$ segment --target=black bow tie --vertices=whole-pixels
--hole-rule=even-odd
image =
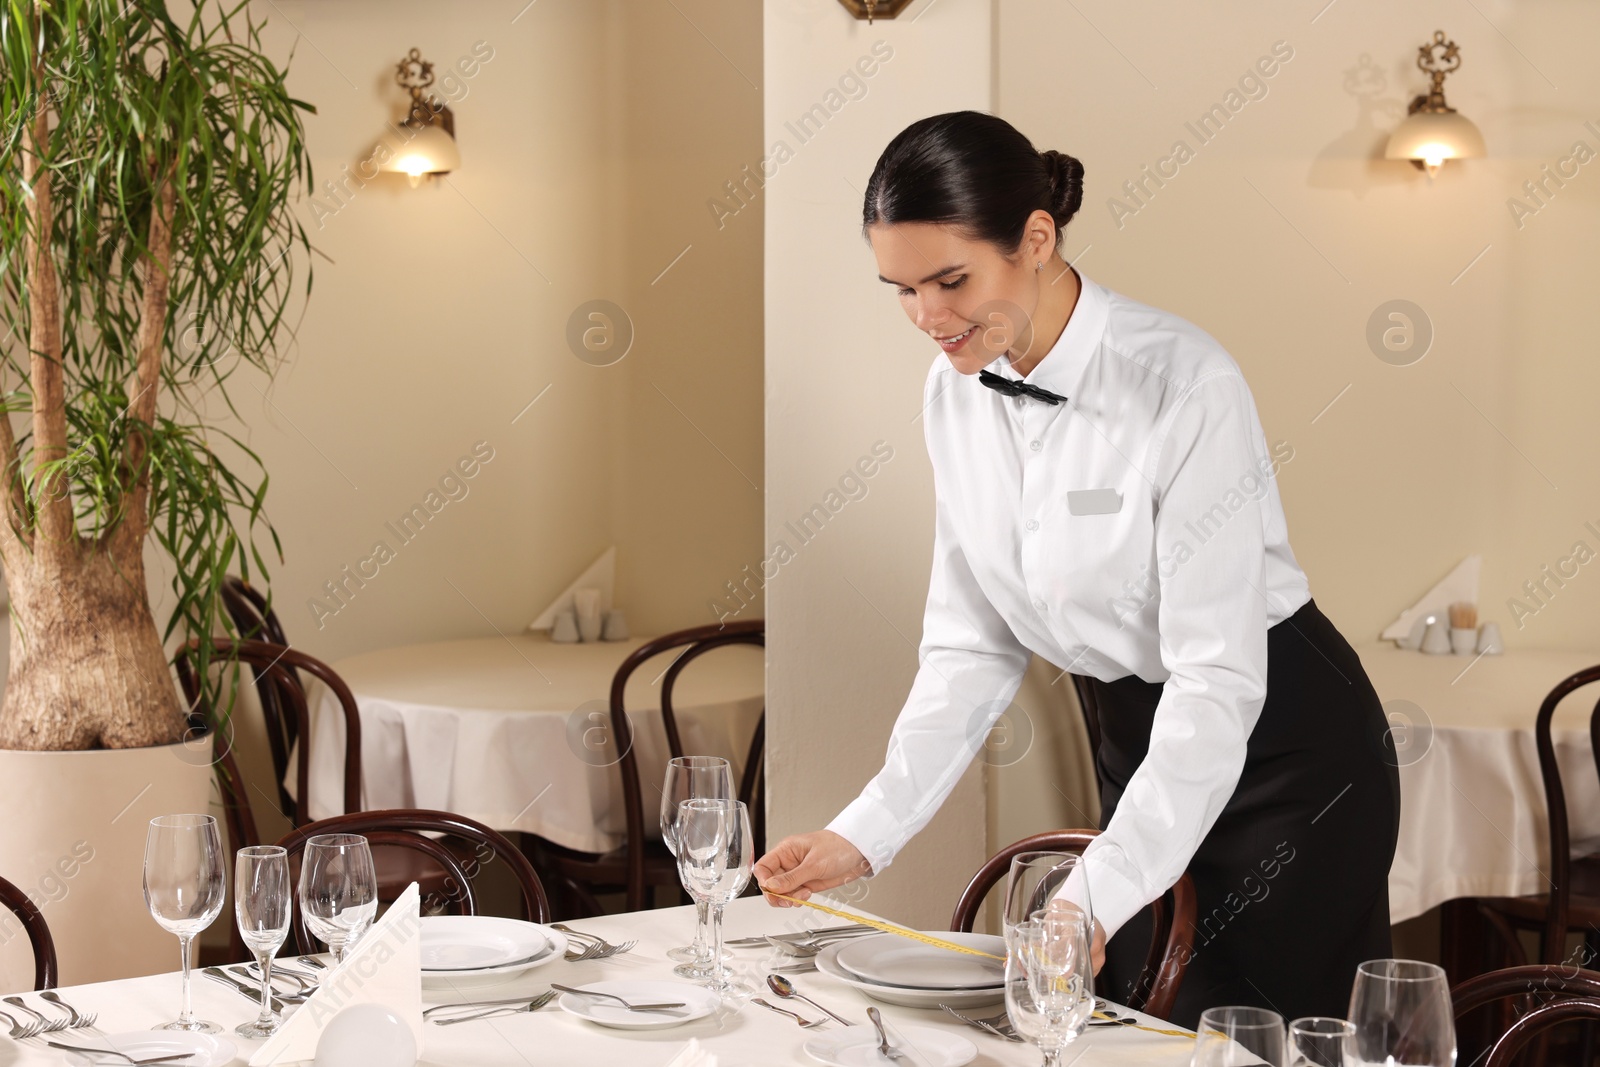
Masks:
[[[978,375],[981,384],[1006,396],[1017,397],[1026,396],[1053,405],[1064,402],[1067,398],[1058,394],[1030,384],[1009,379],[984,370]]]

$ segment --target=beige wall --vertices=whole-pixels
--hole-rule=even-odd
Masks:
[[[868,34],[827,1],[768,0],[768,140],[873,35],[894,41],[896,55],[864,101],[849,104],[769,189],[768,301],[777,314],[768,325],[769,533],[825,488],[830,472],[875,435],[894,441],[897,456],[863,503],[850,505],[769,587],[775,650],[771,667],[776,824],[788,828],[821,824],[869,778],[913,672],[931,536],[931,496],[915,407],[930,353],[879,286],[859,237],[860,188],[886,141],[913,118],[961,107],[996,110],[1044,147],[1076,154],[1087,166],[1085,207],[1066,234],[1065,251],[1096,282],[1193,320],[1225,344],[1248,374],[1267,434],[1296,448],[1279,478],[1295,550],[1319,603],[1355,644],[1369,639],[1465,555],[1484,553],[1481,611],[1507,629],[1507,644],[1592,648],[1600,642],[1599,583],[1587,566],[1518,631],[1505,601],[1582,539],[1600,550],[1584,521],[1600,519],[1600,478],[1581,435],[1600,377],[1591,325],[1600,164],[1588,164],[1518,230],[1506,202],[1581,139],[1600,152],[1600,79],[1583,50],[1600,29],[1600,12],[1585,4],[1549,2],[1480,5],[1481,12],[1444,3],[1078,4],[1017,0],[991,5],[983,0],[938,0]],[[870,893],[870,904],[908,919],[943,920],[987,828],[992,844],[1095,815],[1073,700],[1054,672],[1036,663],[1012,713],[1034,725],[1034,745],[1018,763],[992,756],[987,792],[967,782],[936,846],[926,833]],[[1414,51],[1439,27],[1461,44],[1464,68],[1447,83],[1448,100],[1483,129],[1491,158],[1447,166],[1433,186],[1408,166],[1371,159],[1424,81]],[[1436,330],[1431,351],[1411,367],[1383,364],[1365,343],[1366,320],[1381,303],[1400,297],[1420,304]],[[1212,142],[1203,146],[1185,129],[1281,39],[1295,51]],[[1195,156],[1119,226],[1106,202],[1184,138]]]

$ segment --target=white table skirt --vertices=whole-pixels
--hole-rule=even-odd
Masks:
[[[1392,711],[1394,701],[1408,701],[1422,711],[1419,723],[1391,723],[1416,731],[1410,752],[1401,745],[1402,827],[1389,881],[1392,922],[1410,919],[1452,898],[1547,893],[1548,823],[1533,730],[1538,707],[1550,689],[1567,676],[1600,661],[1600,654],[1513,648],[1504,654],[1479,658],[1422,654],[1385,643],[1357,648],[1378,695]],[[1600,787],[1588,732],[1588,717],[1600,690],[1581,690],[1558,709],[1553,735],[1567,800],[1574,854],[1588,854],[1600,840]]]
[[[363,808],[422,807],[460,813],[502,831],[526,831],[572,849],[600,853],[621,844],[625,827],[615,749],[603,745],[610,732],[606,707],[613,675],[623,659],[646,639],[588,644],[554,644],[541,634],[523,635],[387,649],[332,664],[356,696],[362,722]],[[738,646],[709,652],[685,668],[674,690],[674,709],[687,753],[728,757],[739,774],[764,698],[764,655],[758,646]],[[648,825],[654,826],[667,750],[659,713],[659,677],[671,661],[665,654],[640,667],[629,681],[628,706],[635,731]],[[325,818],[342,810],[344,722],[332,693],[317,684],[309,692],[313,711],[309,808],[314,818]]]
[[[667,1030],[622,1032],[599,1027],[567,1015],[552,1004],[537,1012],[443,1027],[428,1024],[421,1063],[427,1067],[518,1067],[578,1064],[648,1066],[666,1064],[692,1036],[718,1057],[719,1067],[767,1067],[774,1064],[815,1064],[800,1049],[808,1034],[791,1020],[752,1004]],[[613,940],[638,938],[640,944],[628,954],[603,961],[552,963],[497,986],[477,987],[459,997],[424,989],[424,1004],[533,995],[553,981],[569,985],[612,979],[662,979],[675,981],[665,950],[687,942],[692,933],[693,908],[677,908],[583,920],[578,927]],[[106,1032],[141,1030],[176,1016],[179,999],[179,976],[169,974],[60,989],[63,998],[81,1011],[100,1013],[99,1027]],[[1191,1039],[1111,1027],[1089,1029],[1070,1053],[1074,1067],[1187,1067],[1194,1047]],[[953,1021],[939,1011],[879,1005],[889,1023],[931,1026],[961,1033],[978,1047],[977,1067],[1037,1065],[1041,1055],[1032,1045],[1002,1041]],[[255,1016],[257,1008],[241,995],[197,974],[193,983],[195,1014],[223,1026],[240,1053],[234,1063],[242,1066],[260,1045],[231,1034],[233,1027]],[[728,937],[780,932],[833,921],[814,912],[770,909],[762,900],[746,898],[728,907]],[[822,973],[791,975],[798,988],[846,1018],[866,1022],[865,1008],[874,1001]],[[62,1063],[64,1055],[36,1039],[18,1044],[1,1038],[17,1067]],[[735,950],[737,970],[760,982],[765,950]],[[802,1003],[796,1010],[812,1019],[821,1015]],[[79,1032],[53,1035],[76,1044]],[[27,1002],[39,1006],[36,995],[26,994]],[[1165,1026],[1143,1016],[1140,1022]]]

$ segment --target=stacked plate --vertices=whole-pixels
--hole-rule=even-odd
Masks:
[[[996,935],[929,931],[930,937],[991,954],[999,959],[951,951],[892,934],[869,935],[825,947],[816,957],[817,969],[885,1003],[930,1009],[944,1003],[956,1008],[984,1006],[1003,1000],[1005,941]]]
[[[423,985],[430,987],[458,987],[463,985],[498,983],[529,969],[563,957],[567,943],[564,934],[541,925],[520,920],[485,916],[428,916],[421,919],[421,964]]]

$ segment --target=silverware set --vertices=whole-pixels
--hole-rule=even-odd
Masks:
[[[636,940],[625,941],[620,944],[612,944],[595,935],[576,930],[561,923],[551,923],[551,928],[578,939],[584,944],[575,951],[573,946],[569,945],[565,958],[573,962],[588,960],[605,959],[628,952],[638,944]]]
[[[0,1011],[0,1016],[10,1027],[10,1037],[18,1041],[29,1039],[40,1035],[80,1029],[92,1030],[98,1016],[94,1013],[81,1013],[67,1004],[52,989],[41,993],[41,998],[56,1008],[68,1012],[66,1017],[48,1017],[32,1008],[19,996],[6,996],[4,1002],[30,1017],[32,1021],[20,1021],[22,1016]]]

